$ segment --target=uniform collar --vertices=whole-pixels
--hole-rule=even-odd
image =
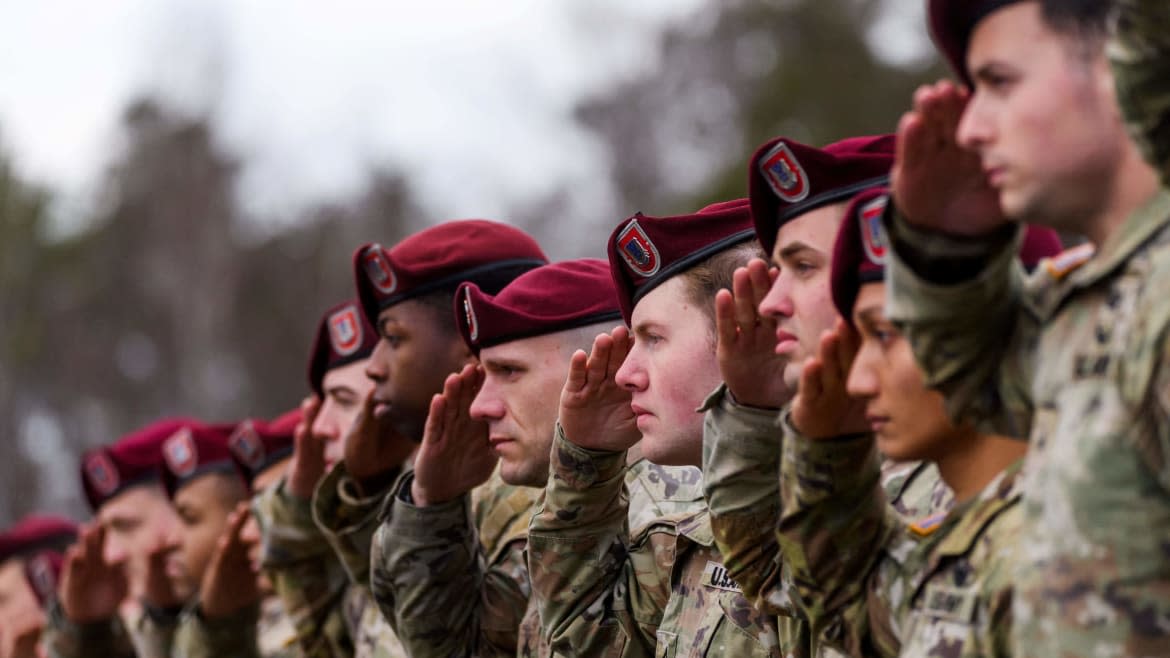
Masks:
[[[1120,268],[1158,232],[1170,223],[1170,191],[1162,187],[1151,199],[1129,216],[1120,228],[1100,247],[1092,258],[1069,276],[1069,289],[1090,287]]]

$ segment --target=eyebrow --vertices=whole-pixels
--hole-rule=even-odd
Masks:
[[[803,242],[797,241],[784,246],[778,253],[779,259],[783,260],[792,258],[799,253],[805,251],[811,251],[817,253],[821,253],[819,250]]]
[[[484,368],[491,369],[513,368],[514,369],[528,369],[529,365],[525,362],[514,359],[502,358],[481,359],[481,363]]]
[[[873,324],[886,322],[882,308],[875,305],[855,312],[858,318],[868,323]]]

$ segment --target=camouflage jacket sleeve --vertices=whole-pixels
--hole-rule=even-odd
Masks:
[[[198,604],[192,604],[182,615],[174,639],[172,658],[259,658],[257,627],[259,619],[259,604],[252,605],[229,617],[221,619],[206,619],[198,610]]]
[[[778,411],[743,407],[732,399],[724,385],[704,401],[703,462],[704,488],[715,540],[730,576],[741,588],[745,597],[761,610],[773,615],[790,614],[792,608],[782,573],[782,563],[774,527],[780,514],[780,492],[777,476],[780,466],[780,431],[777,425]]]
[[[503,514],[518,520],[519,533],[503,533],[497,527],[490,542],[503,540],[503,546],[481,545],[471,493],[442,504],[421,508],[413,505],[409,495],[414,473],[407,473],[399,479],[386,503],[374,542],[371,568],[373,596],[412,657],[483,656],[515,656],[519,626],[528,604],[530,589],[524,557],[527,523],[534,500],[533,493],[494,478],[483,486],[502,489],[492,500],[507,507]]]
[[[43,643],[50,658],[135,658],[136,652],[120,618],[116,617],[107,620],[80,624],[72,622],[66,618],[59,604],[53,603],[50,607],[43,639]]]
[[[1170,31],[1166,30],[1170,22],[1170,5],[1162,0],[1117,0],[1118,11],[1114,34],[1108,49],[1118,93],[1118,98],[1131,134],[1141,147],[1146,157],[1159,171],[1164,185],[1170,186]]]
[[[283,480],[253,498],[253,510],[262,530],[262,567],[270,578],[277,594],[283,602],[285,611],[295,630],[298,644],[305,658],[329,658],[354,655],[354,647],[345,618],[344,598],[350,583],[346,574],[322,531],[313,522],[311,501],[299,499],[289,493]]]
[[[134,645],[139,658],[167,658],[172,655],[176,633],[180,623],[180,609],[174,611],[160,610],[152,612],[145,610],[134,620],[126,622],[130,630],[131,640]]]
[[[676,540],[672,532],[653,525],[631,541],[628,535],[628,502],[624,482],[625,454],[584,449],[569,442],[558,422],[551,455],[550,476],[543,505],[538,506],[530,528],[528,562],[534,596],[538,598],[543,635],[556,655],[591,656],[654,656],[657,630],[671,592],[670,576],[674,560]]]
[[[872,435],[856,435],[826,440],[811,440],[798,434],[786,417],[781,476],[782,513],[776,530],[788,569],[792,571],[793,598],[806,615],[816,642],[839,649],[851,655],[897,655],[898,647],[888,628],[870,628],[870,614],[889,620],[889,611],[871,610],[867,607],[868,576],[879,562],[882,547],[898,524],[893,511],[886,505],[880,482],[879,456]]]
[[[886,220],[893,248],[887,264],[887,315],[908,340],[924,372],[927,385],[943,393],[950,417],[975,422],[982,431],[1009,436],[1027,436],[1031,425],[1030,396],[1026,388],[1028,363],[1007,358],[1030,353],[1015,347],[1030,338],[1021,319],[1024,314],[1024,275],[1016,257],[1021,231],[1006,241],[1003,235],[982,240],[973,238],[956,239],[936,233],[920,231],[908,225],[894,210]],[[979,271],[956,282],[936,282],[954,263],[977,264]]]
[[[312,513],[315,524],[321,529],[352,582],[363,587],[369,587],[369,571],[372,539],[378,525],[378,513],[389,489],[363,496],[356,482],[347,474],[344,463],[338,463],[321,481],[314,492]]]

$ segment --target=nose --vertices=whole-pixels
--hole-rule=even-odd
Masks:
[[[489,421],[502,419],[505,414],[505,406],[501,398],[497,393],[491,382],[492,377],[488,375],[483,385],[471,403],[469,413],[472,418],[479,421]]]
[[[956,129],[955,140],[962,147],[969,150],[977,151],[989,142],[992,136],[990,123],[985,100],[981,94],[975,92],[965,108]]]
[[[773,282],[768,292],[759,304],[758,311],[761,316],[779,319],[791,317],[793,313],[793,306],[789,289],[788,274],[782,269]]]
[[[387,341],[383,338],[378,340],[372,353],[367,362],[365,373],[368,378],[378,383],[384,383],[388,378],[389,371],[387,366],[389,346]]]
[[[328,441],[337,441],[340,437],[340,430],[337,425],[333,408],[335,404],[330,397],[326,396],[325,400],[322,404],[310,428],[310,436],[317,438],[324,439]]]
[[[645,391],[649,385],[648,375],[642,362],[643,354],[636,341],[615,375],[615,382],[630,392],[638,392]]]
[[[866,339],[862,344],[855,357],[846,379],[846,389],[850,396],[858,398],[872,398],[877,396],[880,391],[879,365],[876,350]]]

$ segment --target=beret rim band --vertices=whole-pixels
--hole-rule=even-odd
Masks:
[[[119,483],[119,486],[108,495],[99,495],[91,497],[89,494],[90,487],[87,482],[85,488],[93,512],[97,513],[102,505],[126,491],[130,489],[158,482],[161,477],[161,470],[155,468],[138,476]]]
[[[611,320],[624,320],[620,310],[611,310],[591,314],[552,325],[547,325],[537,329],[512,333],[495,337],[489,341],[480,341],[473,347],[476,353],[485,348],[489,348],[523,339],[546,335]]]
[[[189,474],[180,478],[175,476],[168,470],[164,480],[169,497],[173,498],[179,490],[194,480],[204,475],[211,474],[241,474],[240,467],[229,457],[227,460],[220,460],[199,466]]]
[[[736,233],[711,243],[662,269],[653,276],[646,280],[644,284],[636,288],[631,296],[630,303],[631,311],[644,296],[669,279],[693,266],[703,260],[742,242],[748,241],[756,238],[756,231],[753,227]]]
[[[863,191],[874,187],[885,186],[889,184],[889,174],[861,181],[847,186],[833,189],[819,195],[813,196],[797,204],[788,206],[785,210],[777,214],[777,222],[774,230],[777,230],[797,216],[830,204],[837,200],[850,198]]]
[[[470,280],[475,276],[509,268],[527,266],[534,268],[546,264],[546,262],[536,258],[524,258],[495,261],[457,272],[423,284],[402,292],[377,300],[377,308],[379,312],[402,302],[448,287],[452,284]],[[370,318],[371,324],[376,325],[376,318]]]

